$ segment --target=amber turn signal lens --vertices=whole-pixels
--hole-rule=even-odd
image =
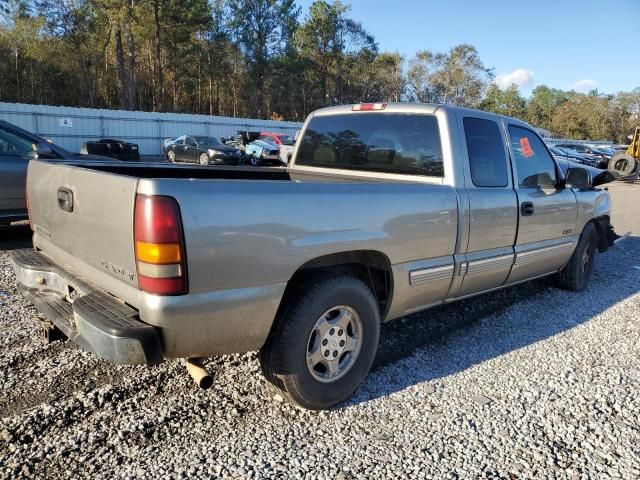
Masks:
[[[181,249],[179,244],[161,244],[147,243],[138,241],[136,244],[136,252],[138,260],[146,263],[155,264],[162,264],[181,263]]]

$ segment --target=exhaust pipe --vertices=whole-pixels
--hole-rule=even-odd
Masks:
[[[203,367],[202,358],[187,358],[186,361],[186,367],[188,372],[191,376],[196,384],[203,389],[207,389],[211,387],[213,383],[213,376]]]

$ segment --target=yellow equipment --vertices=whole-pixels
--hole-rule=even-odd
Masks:
[[[631,143],[626,152],[629,156],[630,155],[636,159],[640,159],[640,126],[636,127],[634,136]]]

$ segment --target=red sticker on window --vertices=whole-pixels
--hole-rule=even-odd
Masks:
[[[520,144],[522,149],[523,157],[528,158],[535,154],[534,153],[530,145],[529,141],[527,137],[523,137],[521,138],[520,139]]]

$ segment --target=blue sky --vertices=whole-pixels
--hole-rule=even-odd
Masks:
[[[561,89],[574,89],[585,92],[595,87],[604,94],[628,91],[640,86],[640,0],[531,0],[527,1],[487,0],[342,0],[351,5],[350,17],[359,21],[375,37],[381,51],[397,51],[409,58],[419,49],[445,51],[460,43],[468,43],[475,46],[486,66],[495,68],[498,84],[508,85],[513,80],[527,96],[535,86],[542,84]],[[313,0],[297,0],[305,15]]]

